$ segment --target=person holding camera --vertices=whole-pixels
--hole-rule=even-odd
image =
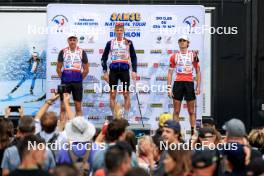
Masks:
[[[76,116],[81,116],[82,114],[82,110],[81,105],[83,94],[83,87],[82,82],[83,80],[87,75],[89,71],[89,67],[88,60],[87,56],[84,50],[83,50],[77,46],[78,40],[76,35],[74,34],[70,34],[67,39],[69,46],[61,50],[58,56],[57,65],[57,72],[59,76],[61,79],[61,84],[60,88],[63,93],[72,93],[75,106],[76,114]],[[63,103],[61,103],[61,120],[65,120],[65,108]]]

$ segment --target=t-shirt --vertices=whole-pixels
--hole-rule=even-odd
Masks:
[[[29,170],[25,169],[17,169],[10,173],[10,176],[50,176],[52,175],[47,172],[39,169],[33,169]]]
[[[110,146],[111,145],[115,145],[113,144],[105,144],[105,150],[103,150],[99,152],[96,153],[93,158],[92,168],[93,172],[97,171],[98,169],[106,167],[105,166],[105,155],[107,151]],[[134,167],[138,167],[137,157],[135,152],[132,152],[131,161],[131,166]]]
[[[176,68],[176,81],[182,81],[193,82],[193,68],[195,68],[199,67],[199,61],[194,59],[196,56],[196,54],[195,53],[191,51],[187,51],[186,53],[177,52],[170,57],[170,68]]]
[[[67,47],[60,51],[59,55],[58,56],[58,62],[63,62],[63,70],[61,79],[63,83],[80,82],[82,82],[82,76],[81,72],[82,68],[82,64],[86,64],[88,63],[88,59],[85,51],[84,51],[78,47],[77,47],[75,51],[73,52]]]
[[[18,146],[11,146],[5,150],[4,155],[1,166],[2,169],[8,169],[10,172],[14,170],[19,167],[19,166],[21,162],[17,147]],[[45,161],[44,164],[44,168],[42,168],[46,171],[50,170],[48,169],[53,169],[55,166],[55,161],[52,153],[50,149],[47,149],[46,152],[47,156]]]

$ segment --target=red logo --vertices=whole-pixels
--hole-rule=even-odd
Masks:
[[[99,49],[99,54],[103,54],[104,50],[105,49]]]
[[[159,66],[159,64],[158,63],[154,63],[153,66],[154,68],[158,68]]]
[[[104,103],[102,102],[100,102],[99,105],[100,108],[104,107]]]

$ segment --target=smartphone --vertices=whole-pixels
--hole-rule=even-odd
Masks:
[[[19,112],[19,108],[21,108],[21,106],[9,106],[10,110],[10,112]]]

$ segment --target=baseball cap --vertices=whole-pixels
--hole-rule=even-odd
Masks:
[[[198,132],[198,137],[205,138],[206,137],[206,133],[207,135],[209,132],[210,136],[215,135],[214,130],[211,128],[200,128]]]
[[[181,129],[179,122],[172,120],[168,120],[163,124],[165,125],[162,127],[166,127],[172,129],[177,133],[180,133]]]
[[[122,28],[124,28],[124,23],[122,22],[116,22],[115,27],[115,29]]]
[[[237,119],[234,118],[226,122],[224,126],[223,125],[223,129],[227,132],[229,137],[242,137],[246,136],[246,131],[244,123],[241,120]]]
[[[208,118],[203,118],[202,121],[203,124],[206,124],[215,125],[215,122],[213,118],[206,117]]]
[[[77,35],[74,33],[69,33],[67,37],[67,39],[72,38],[77,38]]]
[[[189,39],[187,35],[181,35],[178,39],[178,41],[181,39],[189,41]]]
[[[194,168],[201,169],[205,168],[217,162],[219,157],[217,156],[217,152],[215,150],[211,150],[206,148],[207,149],[199,150],[194,151],[194,152],[192,156],[192,165]]]

